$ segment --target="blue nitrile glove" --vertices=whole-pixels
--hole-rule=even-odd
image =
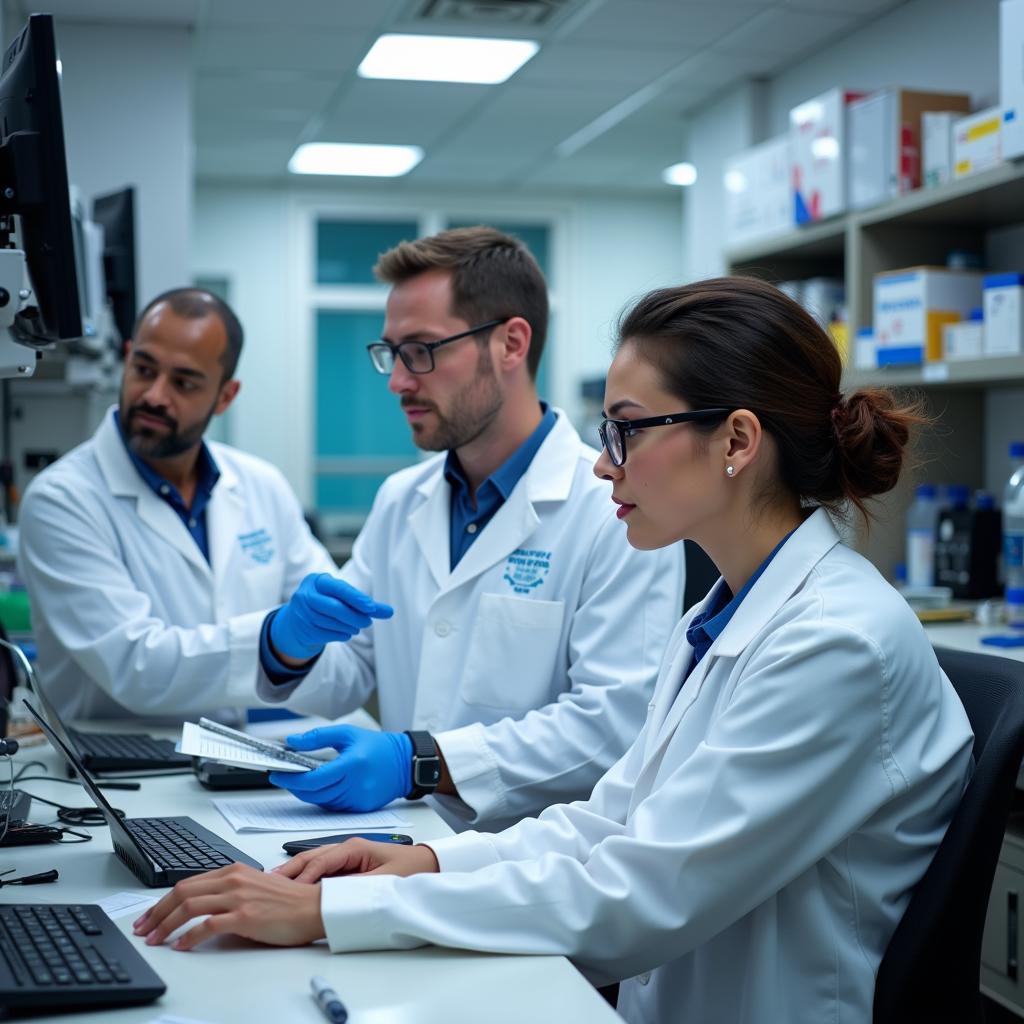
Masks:
[[[275,652],[296,659],[306,660],[314,657],[330,642],[347,640],[370,625],[372,618],[388,619],[393,615],[393,607],[378,602],[345,582],[327,573],[306,575],[288,602],[279,609],[272,619],[269,629],[271,643]]]
[[[304,801],[334,810],[360,812],[376,810],[396,799],[407,795],[412,788],[412,742],[406,733],[372,731],[343,724],[318,728],[287,737],[287,743],[293,750],[308,751],[332,747],[340,752],[336,759],[306,773],[271,772],[269,778],[272,783],[288,790]]]

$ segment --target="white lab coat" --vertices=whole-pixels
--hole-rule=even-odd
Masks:
[[[113,718],[131,716],[177,720],[213,711],[260,704],[254,692],[260,625],[269,610],[287,599],[307,572],[336,570],[333,561],[308,530],[298,502],[283,476],[270,464],[220,443],[208,444],[221,473],[206,511],[211,565],[173,509],[140,477],[125,449],[110,410],[93,437],[41,473],[27,489],[20,511],[19,570],[29,591],[39,656],[37,669],[56,708],[70,718]]]
[[[629,978],[621,987],[619,1011],[628,1021],[748,1024],[869,1024],[876,970],[885,947],[951,818],[969,771],[972,737],[965,712],[910,609],[863,558],[841,545],[830,519],[819,509],[788,539],[706,655],[679,689],[692,654],[684,630],[699,604],[676,630],[665,658],[646,724],[633,747],[596,787],[590,801],[552,808],[498,835],[471,833],[432,843],[443,870],[440,875],[341,878],[323,883],[321,905],[331,950],[406,948],[428,943],[510,953],[565,954],[598,983]]]
[[[372,510],[340,575],[354,586],[395,607],[394,618],[377,622],[347,643],[331,645],[288,702],[295,709],[336,717],[360,706],[376,685],[382,726],[388,730],[423,729],[435,734],[462,800],[438,797],[439,805],[453,823],[468,820],[495,828],[554,803],[584,796],[630,744],[641,727],[662,652],[682,607],[683,552],[679,545],[657,552],[638,552],[627,544],[624,525],[615,518],[609,483],[593,476],[596,451],[584,444],[562,413],[525,473],[453,571],[449,559],[450,487],[443,475],[444,454],[391,476],[380,488]],[[264,677],[259,692],[269,699],[293,694],[291,685],[273,689]]]

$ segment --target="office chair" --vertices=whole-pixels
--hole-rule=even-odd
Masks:
[[[935,654],[960,697],[974,732],[975,770],[936,854],[916,889],[882,959],[876,979],[873,1024],[981,1024],[985,1018],[979,986],[982,939],[990,893],[1024,751],[1024,663],[985,654],[938,648]]]
[[[705,597],[712,586],[720,578],[720,573],[708,555],[697,544],[690,540],[684,540],[684,554],[685,572],[683,610],[684,613]]]

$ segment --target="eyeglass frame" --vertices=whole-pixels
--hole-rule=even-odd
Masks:
[[[598,433],[603,447],[614,467],[619,468],[625,465],[628,455],[625,430],[634,430],[662,425],[668,425],[689,422],[701,422],[724,418],[736,410],[732,408],[715,407],[634,420],[604,418],[598,428]],[[607,430],[609,425],[614,426],[619,434],[622,452],[622,460],[617,462],[607,441]]]
[[[491,320],[486,323],[448,337],[432,342],[413,340],[401,342],[394,344],[384,339],[368,344],[366,348],[374,368],[380,375],[389,375],[393,370],[383,370],[379,369],[373,357],[373,351],[385,348],[390,352],[393,360],[397,356],[410,373],[421,375],[433,372],[436,367],[434,351],[442,346],[495,327],[505,323],[512,319],[511,315]],[[430,360],[430,369],[417,370],[410,366],[402,352],[403,347],[416,344],[426,350]]]

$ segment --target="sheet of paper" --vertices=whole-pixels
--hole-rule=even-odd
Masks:
[[[232,738],[219,735],[204,729],[196,723],[184,722],[181,741],[178,747],[183,754],[213,759],[222,763],[263,770],[275,770],[295,772],[303,772],[309,770],[302,766],[250,748]]]
[[[140,915],[162,897],[163,893],[125,891],[110,895],[98,901],[98,905],[112,920],[132,914],[136,916]]]
[[[274,796],[218,798],[213,799],[213,804],[236,832],[257,831],[321,831],[339,832],[381,829],[392,831],[397,827],[409,824],[397,813],[388,809],[367,813],[348,813],[329,811],[300,801],[289,793]]]
[[[162,1015],[149,1021],[148,1024],[209,1024],[209,1022],[193,1018],[174,1015]]]

